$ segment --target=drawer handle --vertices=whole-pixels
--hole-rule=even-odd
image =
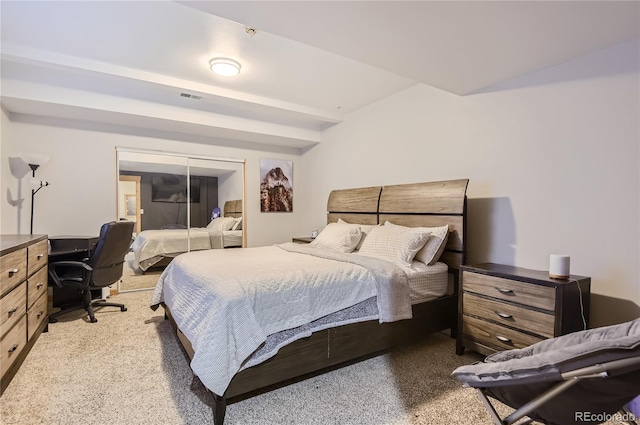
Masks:
[[[18,347],[18,344],[14,344],[8,351],[10,353],[16,351]]]
[[[40,311],[37,315],[36,318],[39,319],[44,313],[44,311]]]
[[[511,319],[514,317],[511,315],[506,313],[502,313],[497,311],[494,312],[501,318],[506,319]]]
[[[10,315],[18,311],[18,307],[15,307],[13,308],[9,310],[8,309],[8,314]]]
[[[496,287],[495,289],[499,291],[500,293],[508,295],[513,294],[514,294],[513,290],[504,288],[500,288]]]
[[[37,258],[39,261],[43,256],[44,258],[44,254],[39,254],[38,253]]]
[[[41,282],[36,285],[36,289],[40,289],[44,284],[44,282]]]
[[[13,275],[18,273],[19,271],[19,269],[17,268],[15,268],[8,271],[10,278]]]
[[[501,342],[505,343],[509,343],[513,342],[509,338],[498,335],[494,336]]]

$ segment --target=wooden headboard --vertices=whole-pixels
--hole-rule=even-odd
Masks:
[[[223,213],[224,217],[242,217],[242,200],[240,199],[238,200],[234,200],[226,201],[224,205],[224,209]]]
[[[466,225],[466,191],[469,179],[443,181],[337,190],[332,191],[329,196],[327,208],[327,223],[335,222],[340,218],[350,223],[371,224],[384,224],[385,220],[400,225],[415,227],[431,227],[449,225],[449,238],[444,252],[440,260],[445,263],[457,277],[459,266],[466,263],[465,229]]]

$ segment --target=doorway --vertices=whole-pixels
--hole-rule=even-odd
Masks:
[[[135,233],[137,234],[141,232],[141,216],[143,211],[141,210],[140,193],[141,176],[131,175],[120,175],[119,180],[118,195],[119,193],[118,205],[118,215],[120,221],[135,221]]]

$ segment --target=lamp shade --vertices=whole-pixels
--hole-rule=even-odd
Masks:
[[[48,182],[36,179],[37,178],[33,178],[29,180],[30,187],[31,186],[35,189],[45,186],[48,186],[49,184]]]
[[[14,156],[21,158],[26,164],[41,165],[45,163],[49,160],[49,157],[45,155],[33,153],[19,153]]]

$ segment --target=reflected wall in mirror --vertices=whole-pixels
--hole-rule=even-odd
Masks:
[[[246,244],[246,224],[243,219],[244,191],[244,160],[194,157],[177,154],[140,151],[117,147],[118,187],[118,220],[136,221],[136,229],[131,246],[131,252],[127,255],[119,291],[125,291],[154,288],[159,275],[167,264],[178,255],[195,250],[240,248]],[[213,219],[214,211],[220,211],[218,218]]]

